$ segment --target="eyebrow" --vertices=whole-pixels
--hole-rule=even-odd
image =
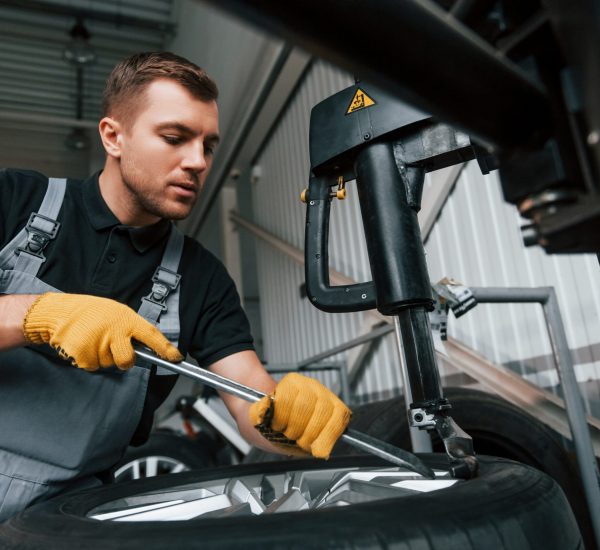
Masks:
[[[159,124],[157,128],[158,131],[163,131],[169,129],[176,130],[182,133],[188,135],[194,135],[195,133],[192,129],[184,124],[177,122],[173,121],[170,121]],[[219,143],[221,137],[217,134],[209,134],[205,136],[205,141],[209,141],[215,145]]]

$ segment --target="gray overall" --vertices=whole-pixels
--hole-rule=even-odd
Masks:
[[[93,474],[108,469],[119,459],[137,427],[143,409],[150,370],[139,365],[123,373],[115,367],[89,372],[66,366],[49,346],[31,346],[0,352],[0,521],[5,520],[37,500],[43,500],[61,492],[100,484]],[[37,274],[44,260],[43,249],[55,237],[60,225],[55,221],[62,204],[67,180],[51,179],[39,212],[31,214],[27,226],[0,251],[0,294],[41,294],[49,291],[61,292],[38,279]],[[183,235],[172,225],[170,236],[159,267],[154,274],[152,292],[143,298],[138,313],[157,326],[176,346],[179,338],[179,279],[177,272],[183,245]],[[157,375],[171,374],[163,369],[157,369]]]

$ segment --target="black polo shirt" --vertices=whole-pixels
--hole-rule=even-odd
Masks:
[[[61,226],[57,236],[44,250],[46,259],[38,274],[38,278],[64,292],[96,295],[115,299],[138,311],[143,296],[147,296],[151,290],[153,273],[160,263],[168,238],[170,224],[166,219],[148,227],[134,228],[122,225],[107,206],[100,193],[98,178],[97,173],[84,181],[69,179],[63,204],[57,219]],[[178,347],[184,353],[189,353],[204,367],[236,352],[253,349],[249,325],[233,282],[222,263],[197,242],[186,236],[179,269],[181,275],[180,306],[181,333]],[[37,211],[46,192],[48,179],[38,172],[6,169],[0,171],[0,250],[25,226],[31,212]],[[134,442],[144,441],[151,426],[153,412],[167,396],[176,381],[176,376],[160,376],[152,375],[143,415]]]

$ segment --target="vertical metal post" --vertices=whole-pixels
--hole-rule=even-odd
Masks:
[[[412,396],[411,387],[409,381],[408,368],[404,352],[404,348],[400,326],[400,321],[398,316],[393,316],[396,336],[396,340],[402,378],[406,412],[408,418],[410,415],[410,405],[412,402]],[[409,420],[409,433],[413,452],[432,452],[431,438],[427,432],[411,426]]]
[[[587,424],[583,401],[576,378],[563,324],[554,288],[549,288],[547,300],[542,304],[554,357],[556,362],[559,378],[562,385],[567,415],[572,435],[584,490],[597,543],[600,547],[600,478]]]

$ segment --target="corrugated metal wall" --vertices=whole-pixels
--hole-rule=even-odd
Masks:
[[[504,203],[496,175],[482,176],[476,164],[471,162],[463,172],[426,244],[431,280],[436,281],[444,276],[451,276],[471,286],[555,286],[586,399],[589,410],[597,414],[600,347],[600,271],[597,258],[588,256],[548,256],[539,249],[525,249],[521,243],[518,217],[514,208]],[[310,110],[316,103],[354,82],[348,75],[322,62],[313,65],[257,160],[263,175],[253,189],[254,222],[296,247],[303,248],[305,207],[298,200],[299,191],[306,186],[309,169],[308,146],[308,129]],[[325,350],[352,338],[364,330],[368,314],[326,314],[317,310],[299,295],[304,278],[303,269],[266,244],[257,243],[257,258],[265,357],[271,363],[291,363]],[[450,319],[449,333],[496,362],[505,364],[533,381],[556,390],[549,344],[540,307],[533,305],[480,305],[460,320]],[[357,280],[371,280],[356,192],[350,183],[348,201],[333,203],[330,237],[330,262],[333,267]],[[355,390],[359,401],[381,398],[401,391],[401,382],[393,335],[389,335],[377,348]],[[341,354],[336,360],[345,360],[348,354]]]
[[[426,247],[431,278],[435,281],[448,274],[470,286],[528,287],[537,286],[553,286],[556,290],[569,344],[576,367],[576,374],[586,398],[588,411],[600,417],[600,266],[595,255],[548,255],[539,247],[525,248],[522,244],[519,228],[521,221],[515,208],[503,202],[497,172],[482,177],[476,162],[467,165],[431,234]],[[533,304],[482,304],[458,320],[450,318],[449,333],[494,361],[508,366],[531,381],[559,393],[547,331],[540,306]]]

